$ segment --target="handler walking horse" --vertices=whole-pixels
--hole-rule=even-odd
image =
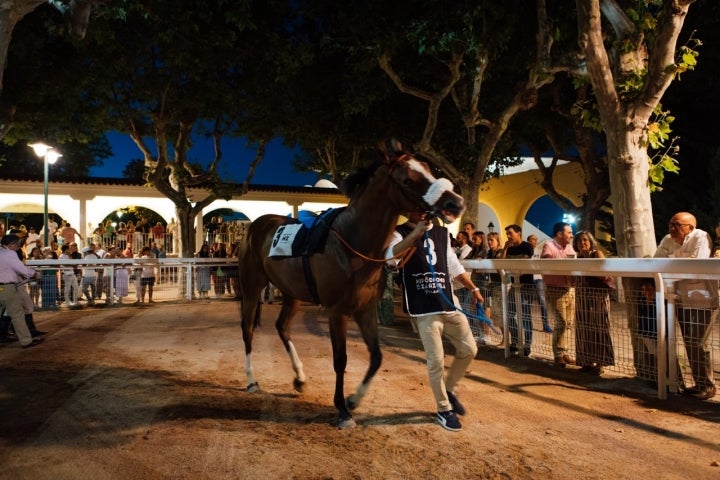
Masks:
[[[382,356],[379,345],[376,306],[384,287],[383,265],[386,249],[400,214],[409,211],[426,211],[448,222],[454,221],[464,210],[464,200],[452,191],[453,185],[448,179],[436,179],[431,173],[427,164],[402,151],[394,151],[371,167],[349,177],[345,183],[345,190],[351,201],[333,220],[324,246],[304,260],[299,257],[268,257],[277,228],[294,220],[278,215],[262,215],[250,225],[241,257],[242,326],[246,357],[247,392],[259,390],[251,359],[254,324],[261,292],[269,281],[282,292],[283,304],[275,326],[295,370],[294,389],[302,391],[306,378],[302,363],[290,336],[289,326],[291,318],[297,313],[301,300],[323,304],[328,312],[334,371],[336,375],[334,403],[339,415],[338,426],[342,429],[356,426],[350,412],[358,406],[381,364]],[[344,399],[344,375],[347,362],[346,342],[348,321],[351,317],[356,321],[370,354],[370,363],[365,376],[353,395]]]

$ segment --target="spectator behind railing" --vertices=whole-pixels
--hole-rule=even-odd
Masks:
[[[644,349],[643,353],[650,357],[650,372],[653,376],[657,375],[657,321],[656,294],[655,283],[653,279],[640,279],[640,290],[637,301],[637,314],[638,334],[642,340]]]
[[[678,280],[675,285],[678,296],[677,315],[695,385],[684,385],[683,393],[703,400],[716,396],[716,390],[711,352],[709,346],[710,334],[718,316],[718,288],[717,281],[699,280]],[[670,220],[668,224],[669,233],[662,239],[655,253],[654,258],[710,258],[712,242],[708,233],[697,228],[696,218],[688,212],[677,212]]]
[[[576,277],[576,314],[575,318],[576,358],[577,365],[581,366],[581,371],[586,372],[599,376],[604,372],[604,367],[615,365],[614,353],[610,331],[610,293],[614,286],[613,277],[585,276]],[[573,246],[579,258],[605,258],[604,254],[600,251],[593,235],[586,231],[579,231],[574,235]]]
[[[575,316],[575,290],[569,277],[565,275],[544,275],[543,280],[546,287],[546,293],[548,312],[549,317],[554,318],[555,322],[552,340],[553,353],[556,366],[564,368],[569,364],[575,364],[575,359],[568,354],[568,330],[572,328]],[[552,258],[556,259],[577,257],[572,245],[573,235],[571,226],[563,221],[553,225],[553,240],[545,243],[542,251],[541,258]]]
[[[210,267],[204,266],[196,268],[196,286],[199,298],[209,298],[210,282]],[[195,256],[198,258],[209,258],[211,257],[209,245],[204,242],[200,249]]]

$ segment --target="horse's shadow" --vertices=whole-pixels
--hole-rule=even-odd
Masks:
[[[186,402],[178,402],[164,406],[157,413],[156,418],[180,419],[184,421],[199,420],[246,421],[256,421],[271,424],[312,424],[337,426],[337,415],[333,406],[320,404],[313,400],[302,400],[302,393],[274,393],[261,390],[250,394],[244,388],[237,388],[239,395],[233,402],[210,402],[195,398],[188,398]],[[353,415],[358,424],[366,426],[379,425],[417,425],[434,423],[434,416],[429,411],[415,411],[377,415],[358,411]]]

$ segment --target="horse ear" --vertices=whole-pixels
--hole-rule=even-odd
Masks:
[[[401,143],[397,139],[393,138],[391,139],[379,142],[378,146],[378,150],[380,151],[385,162],[389,162],[391,156],[399,154],[403,151]]]
[[[391,151],[394,153],[398,153],[403,151],[403,148],[401,142],[394,138],[390,140],[390,145],[392,149]]]

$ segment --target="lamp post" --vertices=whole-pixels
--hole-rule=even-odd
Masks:
[[[44,246],[49,246],[48,217],[48,202],[49,180],[49,164],[54,164],[61,155],[57,150],[43,143],[34,143],[29,145],[38,157],[42,157],[44,161],[44,215],[43,220],[44,224],[43,229],[44,234],[43,241]]]

